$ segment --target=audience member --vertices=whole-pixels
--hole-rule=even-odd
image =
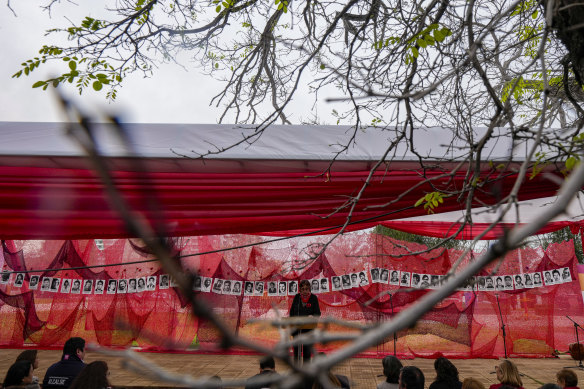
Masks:
[[[4,379],[4,389],[40,389],[38,383],[32,383],[33,371],[33,363],[27,360],[19,360],[10,366]]]
[[[418,368],[414,366],[406,366],[401,369],[399,380],[399,389],[424,389],[425,382],[425,378],[423,372]]]
[[[43,381],[43,389],[67,389],[75,378],[85,366],[83,359],[85,355],[85,340],[79,337],[74,337],[67,340],[63,348],[63,352],[61,360],[48,368]]]
[[[264,381],[269,378],[275,378],[280,376],[276,371],[275,366],[275,361],[273,357],[267,356],[261,359],[259,365],[259,373],[248,379],[245,386],[245,389],[260,389],[271,385]]]
[[[72,382],[69,388],[72,389],[105,389],[110,387],[109,378],[109,372],[107,363],[103,361],[94,361],[85,366]]]
[[[398,389],[399,377],[400,370],[403,366],[397,357],[392,355],[388,355],[383,358],[382,362],[383,370],[383,374],[386,378],[384,382],[382,382],[377,385],[377,389]]]
[[[547,383],[540,387],[539,389],[561,389],[561,387],[555,384],[551,383]]]
[[[462,389],[485,389],[485,387],[481,382],[476,379],[472,378],[467,378],[463,381],[462,385]]]
[[[33,371],[37,369],[38,369],[39,365],[38,356],[38,350],[32,349],[30,350],[26,350],[22,352],[17,356],[16,361],[21,361],[23,360],[30,361],[33,367]],[[39,382],[39,378],[38,377],[33,375],[32,380],[33,383],[37,383]]]
[[[495,367],[497,378],[500,383],[491,385],[489,389],[504,389],[504,384],[512,388],[523,389],[522,385],[522,381],[519,374],[518,370],[515,364],[508,360],[503,360],[500,364]]]
[[[437,375],[435,380],[429,387],[429,389],[461,389],[462,385],[459,379],[459,374],[457,368],[447,359],[443,357],[440,357],[435,360],[434,365],[435,370]]]
[[[576,374],[572,370],[566,369],[561,369],[556,375],[558,385],[562,388],[567,389],[578,389],[578,378]]]

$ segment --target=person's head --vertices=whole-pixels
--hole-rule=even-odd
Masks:
[[[539,389],[562,389],[562,387],[552,383],[547,383],[540,387]]]
[[[326,289],[328,286],[328,282],[327,278],[322,278],[321,281],[321,289]]]
[[[501,277],[497,277],[496,279],[496,283],[497,287],[502,287],[503,285],[503,279]]]
[[[557,382],[559,386],[563,388],[566,387],[577,387],[578,385],[578,378],[576,374],[571,370],[567,369],[561,369],[556,375]]]
[[[123,280],[123,279],[119,281],[118,289],[119,288],[121,290],[125,290],[126,286],[126,280]]]
[[[81,280],[75,280],[73,283],[73,287],[77,289],[79,289],[81,284],[80,281]]]
[[[202,286],[201,285],[201,277],[195,277],[194,281],[194,285],[198,287]],[[149,278],[149,282],[150,284],[150,280]]]
[[[203,283],[203,285],[207,288],[211,286],[211,282],[212,282],[211,278],[206,278]]]
[[[251,293],[253,292],[253,283],[249,282],[246,282],[245,284],[245,288],[246,292]]]
[[[44,279],[43,277],[42,288],[49,288],[51,283],[51,279],[46,277]]]
[[[305,298],[309,296],[311,292],[310,284],[308,280],[305,279],[300,281],[299,286],[300,290],[299,291],[301,296],[302,296]]]
[[[340,278],[338,277],[333,277],[333,283],[335,287],[340,287],[341,285]]]
[[[225,282],[224,280],[223,287],[223,291],[227,291],[225,292],[231,291],[231,282],[230,280],[226,280]]]
[[[160,280],[160,284],[164,286],[167,286],[168,284],[168,275],[161,275]]]
[[[372,278],[373,278],[377,279],[379,276],[379,269],[377,268],[373,268],[372,270],[371,268],[371,272]]]
[[[560,274],[558,270],[556,269],[552,271],[552,276],[553,274],[554,281],[560,281]]]
[[[503,360],[500,364],[495,367],[497,378],[501,383],[517,387],[523,386],[518,370],[515,364],[508,360]]]
[[[422,277],[422,281],[424,282],[428,282],[429,280],[429,276],[426,274],[425,273]]]
[[[234,282],[233,288],[233,292],[240,292],[241,290],[241,284],[240,282],[236,282],[235,284]]]
[[[144,278],[139,278],[138,281],[138,288],[145,288],[145,282]]]
[[[515,278],[515,283],[518,284],[522,284],[522,279],[520,275],[516,275]]]
[[[17,274],[15,282],[18,283],[22,283],[24,277],[22,273],[18,273],[20,274]]]
[[[505,286],[507,287],[511,287],[512,285],[512,277],[510,276],[505,276],[504,278]]]
[[[108,283],[108,290],[111,291],[115,291],[116,289],[116,281],[114,280],[110,280]]]
[[[296,293],[297,289],[297,284],[294,282],[290,282],[289,285],[289,291],[292,293]]]
[[[129,279],[129,287],[133,289],[135,289],[137,284],[136,279],[132,278],[133,279]]]
[[[399,380],[400,371],[403,366],[401,362],[400,362],[398,358],[392,355],[388,355],[383,358],[382,363],[383,369],[383,373],[386,378],[386,382],[391,383],[398,384]]]
[[[358,276],[356,273],[352,273],[350,277],[351,277],[351,281],[353,282],[357,282]]]
[[[316,291],[319,289],[319,281],[315,279],[311,281],[311,288]]]
[[[401,369],[399,380],[399,389],[424,389],[425,380],[424,375],[420,369],[414,366],[406,366]]]
[[[564,268],[562,274],[563,279],[569,279],[570,277],[570,272],[568,268]]]
[[[33,286],[37,284],[38,282],[39,277],[37,276],[32,276],[30,279],[30,280],[29,284]]]
[[[20,353],[17,357],[15,362],[22,361],[29,361],[32,363],[33,369],[37,369],[39,367],[38,354],[38,350],[32,349],[30,350],[26,350]]]
[[[63,350],[63,357],[69,355],[73,355],[78,357],[79,359],[83,360],[85,353],[84,348],[85,350],[85,340],[80,337],[72,337],[67,340],[64,345]]]
[[[87,291],[91,291],[92,287],[92,283],[91,280],[86,280],[84,286],[84,290]]]
[[[546,281],[551,282],[552,280],[550,272],[545,272],[544,275],[545,273],[545,277]]]
[[[493,279],[491,277],[487,277],[486,280],[486,286],[492,288],[493,286]]]
[[[98,280],[96,284],[96,288],[98,289],[102,289],[104,286],[104,281],[102,280]]]
[[[264,356],[266,357],[261,358],[259,363],[260,369],[260,371],[267,370],[267,369],[271,370],[275,370],[275,361],[273,357],[269,356]]]
[[[107,363],[104,361],[94,361],[85,366],[77,376],[71,383],[70,389],[95,389],[106,388],[110,386],[109,377],[109,371]]]
[[[279,283],[279,290],[281,293],[285,293],[287,289],[286,288],[286,282],[284,281]]]
[[[447,359],[443,357],[440,357],[435,360],[434,365],[435,370],[437,374],[436,381],[448,381],[457,382],[459,375],[457,368]]]
[[[485,389],[485,387],[481,382],[474,378],[467,378],[463,381],[462,385],[462,389]]]
[[[393,279],[397,279],[398,277],[398,272],[396,271],[392,271],[391,274],[391,278]]]
[[[263,282],[256,282],[255,284],[255,288],[257,292],[263,292],[264,286]]]
[[[534,282],[537,283],[541,283],[541,277],[540,273],[535,273],[533,279],[534,277]]]
[[[415,272],[412,276],[413,283],[416,284],[420,282],[420,275],[416,273]]]
[[[12,364],[8,370],[4,380],[4,387],[6,388],[11,386],[15,386],[32,383],[33,369],[33,364],[28,360],[20,360]]]

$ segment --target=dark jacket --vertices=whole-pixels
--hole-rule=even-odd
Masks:
[[[300,294],[296,294],[291,305],[289,315],[290,317],[295,316],[320,316],[321,314],[318,299],[315,294],[311,294],[306,305],[303,305],[301,299]]]
[[[263,370],[258,374],[248,379],[245,386],[245,389],[256,389],[267,388],[272,384],[264,384],[258,383],[255,381],[266,379],[269,377],[273,378],[281,376],[273,370]]]
[[[63,356],[62,360],[54,364],[47,369],[42,385],[43,389],[65,389],[69,387],[74,379],[86,365],[84,362],[75,355],[67,354]]]
[[[441,380],[439,381],[434,381],[429,387],[429,389],[461,389],[463,384],[459,381],[451,381]]]

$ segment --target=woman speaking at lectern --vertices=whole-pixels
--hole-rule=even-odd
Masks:
[[[315,316],[319,317],[321,315],[318,298],[313,294],[311,294],[311,288],[309,280],[301,280],[299,284],[299,293],[295,295],[291,306],[289,315],[290,317],[299,316]],[[312,354],[312,345],[308,344],[303,344],[294,347],[294,360],[299,362],[302,354],[302,361],[309,361]],[[312,324],[302,325],[292,332],[292,336],[296,336],[313,330],[316,326],[316,322]]]

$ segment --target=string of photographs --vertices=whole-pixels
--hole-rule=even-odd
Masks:
[[[125,279],[96,280],[86,279],[63,279],[55,277],[42,277],[42,281],[38,275],[30,276],[28,283],[28,290],[39,290],[45,292],[79,294],[106,294],[136,293],[148,291],[155,291],[157,286],[160,289],[166,289],[177,286],[173,279],[169,275],[163,274],[158,277],[154,276],[141,277]],[[12,285],[17,288],[24,287],[25,280],[24,273],[15,273],[16,275]],[[7,272],[0,273],[0,284],[10,284],[12,274]]]
[[[152,276],[123,279],[97,280],[83,279],[63,279],[55,277],[42,277],[35,275],[31,276],[28,282],[28,290],[38,290],[40,285],[40,291],[79,294],[112,294],[137,293],[159,289],[166,289],[178,286],[168,274],[157,276]],[[310,280],[312,293],[323,293],[363,287],[375,283],[422,289],[436,289],[446,280],[444,275],[425,274],[382,268],[373,268],[368,272],[364,271],[331,277],[329,290],[329,278],[318,278]],[[495,276],[474,276],[458,290],[495,291],[516,290],[540,287],[572,282],[572,277],[569,267],[538,272]],[[298,280],[260,281],[243,281],[197,276],[194,282],[193,290],[228,295],[260,296],[266,291],[268,296],[293,296],[299,292]],[[15,273],[13,287],[24,288],[25,273]],[[4,271],[0,275],[0,284],[10,284],[13,273]]]

